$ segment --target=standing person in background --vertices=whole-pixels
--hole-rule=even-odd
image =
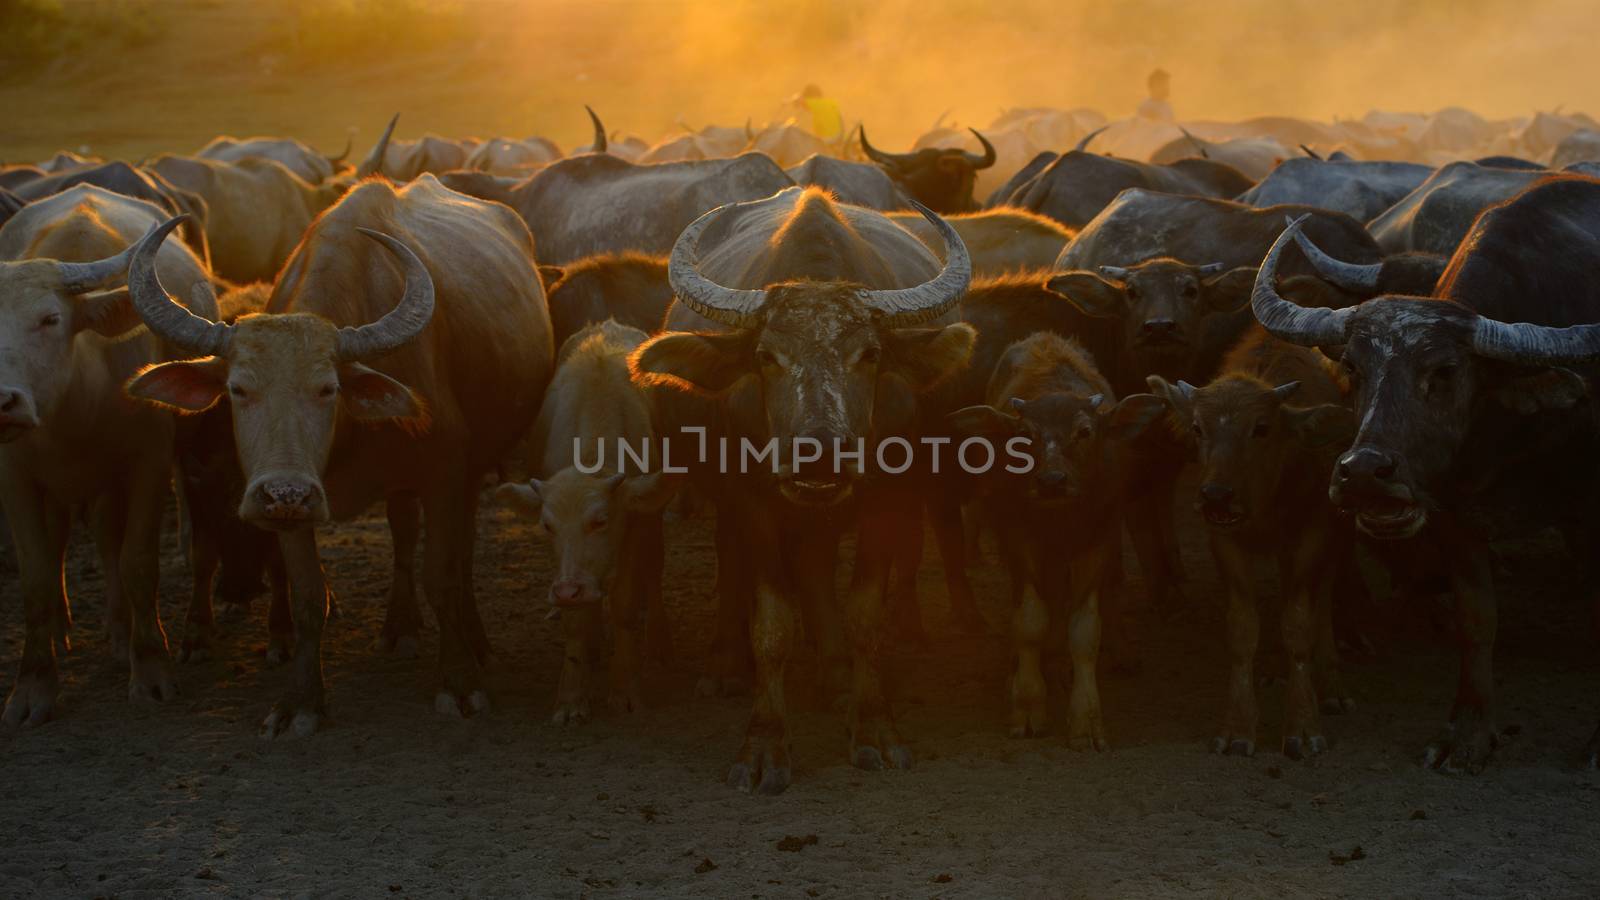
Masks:
[[[819,86],[808,83],[802,90],[790,100],[790,105],[803,114],[798,121],[801,125],[807,127],[817,137],[828,142],[836,142],[843,137],[843,119],[837,102],[824,96]]]
[[[1166,122],[1174,121],[1174,114],[1168,99],[1170,95],[1171,77],[1167,71],[1158,68],[1148,76],[1147,81],[1149,96],[1137,107],[1136,116],[1143,119]]]

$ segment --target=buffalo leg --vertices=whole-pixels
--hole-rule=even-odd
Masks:
[[[1289,551],[1280,564],[1280,581],[1284,598],[1280,621],[1286,666],[1285,708],[1282,751],[1287,758],[1298,759],[1326,751],[1327,743],[1323,733],[1313,676],[1313,646],[1319,625],[1313,612],[1313,591],[1320,591],[1329,579],[1321,561],[1322,547],[1314,534],[1310,540],[1301,541]]]
[[[640,555],[640,543],[646,539],[645,527],[640,521],[644,516],[628,516],[621,563],[614,590],[610,594],[609,613],[612,644],[609,665],[609,685],[608,706],[615,712],[630,712],[643,710],[642,694],[639,680],[644,641],[646,598],[641,595],[646,587],[633,563]]]
[[[904,769],[912,767],[911,753],[897,732],[883,682],[882,642],[884,627],[884,604],[892,560],[895,527],[902,518],[893,514],[893,502],[880,502],[875,509],[864,503],[854,571],[846,597],[845,625],[853,662],[850,735],[851,760],[859,769],[876,770],[887,766]]]
[[[1333,604],[1339,582],[1337,571],[1329,576],[1321,578],[1314,587],[1315,642],[1313,652],[1313,670],[1318,700],[1324,714],[1340,714],[1354,710],[1355,703],[1345,690],[1340,670],[1340,661],[1333,623]],[[1348,558],[1339,559],[1339,571],[1349,572]]]
[[[488,709],[488,698],[482,684],[482,669],[470,635],[471,624],[464,612],[468,583],[465,568],[471,560],[467,548],[472,536],[471,507],[465,496],[477,488],[476,478],[465,474],[453,481],[445,476],[423,500],[423,580],[426,597],[438,623],[440,683],[434,706],[442,713],[464,716]],[[442,463],[440,472],[460,472],[464,469]]]
[[[101,565],[105,594],[107,640],[112,659],[120,663],[127,661],[130,632],[130,619],[120,573],[120,558],[126,514],[122,495],[112,490],[103,494],[92,503],[90,509],[91,525]]]
[[[969,557],[976,559],[977,553],[970,553],[963,522],[962,508],[958,498],[948,495],[949,491],[939,490],[929,504],[933,529],[938,546],[940,562],[944,572],[952,619],[957,630],[969,634],[980,634],[988,632],[988,624],[978,610],[967,571]],[[971,516],[975,523],[979,517]]]
[[[177,686],[172,668],[166,635],[159,618],[159,545],[165,502],[168,496],[169,462],[164,460],[136,467],[127,474],[127,497],[125,527],[119,557],[120,576],[130,615],[129,694],[131,699],[167,700],[177,696]]]
[[[918,595],[917,578],[924,556],[924,538],[920,504],[915,504],[895,518],[895,523],[891,528],[890,539],[894,548],[890,566],[890,586],[889,602],[895,622],[895,636],[900,640],[919,645],[927,645],[928,637],[924,624]]]
[[[295,637],[290,688],[271,710],[261,726],[261,735],[271,738],[290,733],[304,737],[315,732],[327,708],[321,656],[321,642],[327,613],[326,586],[317,548],[315,530],[309,526],[279,533],[279,545],[288,582]]]
[[[415,577],[416,570],[415,555],[420,529],[420,505],[413,494],[393,494],[386,499],[386,514],[393,546],[393,567],[384,620],[378,644],[380,650],[404,657],[416,657],[419,652],[419,636],[421,620],[416,598]]]
[[[598,608],[592,603],[580,606],[562,608],[559,615],[563,637],[563,658],[552,722],[558,725],[582,723],[590,717],[589,680],[592,663],[591,643],[597,631]]]
[[[214,628],[213,601],[213,586],[221,558],[221,524],[208,514],[211,510],[196,508],[204,505],[199,502],[189,502],[189,490],[181,492],[180,503],[190,508],[189,562],[191,569],[191,596],[178,657],[180,662],[197,662],[209,659]]]
[[[1110,748],[1105,731],[1097,681],[1098,660],[1101,637],[1100,593],[1104,578],[1104,570],[1117,546],[1115,530],[1088,551],[1072,559],[1068,576],[1070,603],[1068,625],[1073,677],[1069,703],[1070,717],[1068,744],[1071,749],[1103,751]]]
[[[1167,493],[1159,487],[1152,487],[1128,504],[1127,527],[1144,579],[1150,606],[1164,615],[1173,615],[1181,611],[1177,609],[1179,600],[1173,574],[1170,569],[1170,556],[1164,542],[1161,517],[1171,513],[1163,510],[1162,499]]]
[[[1497,611],[1492,579],[1492,562],[1486,545],[1458,546],[1451,578],[1455,591],[1461,656],[1457,692],[1448,727],[1424,750],[1423,761],[1425,766],[1475,774],[1485,767],[1496,744],[1493,717],[1492,653],[1497,627]]]
[[[1047,726],[1047,689],[1042,667],[1044,646],[1051,624],[1051,610],[1042,593],[1046,588],[1039,571],[1038,537],[1031,538],[1018,530],[1008,529],[1003,540],[1006,544],[1016,541],[1020,549],[1008,555],[1012,568],[1012,590],[1015,601],[1012,619],[1012,629],[1017,665],[1010,680],[1011,719],[1010,736],[1018,738],[1043,735]]]
[[[670,628],[666,613],[662,589],[665,556],[664,541],[664,522],[660,513],[635,517],[638,536],[629,561],[635,571],[635,582],[638,593],[637,608],[643,611],[646,618],[646,654],[651,661],[662,667],[669,665],[672,659]]]
[[[268,629],[269,637],[265,660],[272,666],[280,665],[292,658],[295,634],[294,617],[290,602],[291,586],[283,555],[276,540],[267,556],[267,577],[269,589]]]
[[[1227,596],[1226,635],[1229,660],[1228,697],[1221,726],[1211,745],[1213,752],[1249,756],[1255,752],[1259,713],[1254,672],[1260,629],[1258,602],[1250,555],[1234,541],[1214,535],[1211,541],[1213,555],[1225,586]]]
[[[35,486],[6,484],[4,499],[22,585],[25,626],[24,648],[18,673],[0,716],[6,726],[39,725],[50,719],[60,690],[54,636],[59,607],[65,604],[63,573],[70,510],[44,496]]]
[[[491,653],[491,648],[476,600],[474,574],[479,502],[480,493],[475,490],[468,490],[464,496],[466,506],[464,522],[464,534],[462,577],[462,618],[467,640],[480,666],[487,667]]]
[[[716,534],[717,572],[715,590],[717,608],[716,631],[713,643],[711,671],[697,683],[697,693],[703,696],[731,696],[742,692],[752,670],[749,614],[755,605],[753,582],[748,560],[742,551],[735,500],[719,497],[716,507]]]
[[[785,791],[791,780],[790,749],[786,718],[785,679],[787,666],[801,624],[789,593],[780,586],[782,565],[770,555],[777,553],[778,537],[768,523],[740,522],[750,530],[748,548],[760,558],[750,560],[755,575],[754,604],[750,620],[750,640],[755,664],[755,697],[745,740],[727,776],[727,784],[742,791],[775,794]]]

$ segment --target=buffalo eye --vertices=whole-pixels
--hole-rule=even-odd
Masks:
[[[1181,295],[1185,298],[1192,299],[1198,295],[1198,287],[1193,283],[1186,283],[1181,290]]]
[[[1457,366],[1448,364],[1437,367],[1432,371],[1431,376],[1434,381],[1443,383],[1447,383],[1453,380],[1457,370]]]
[[[778,362],[776,356],[770,351],[763,349],[757,349],[756,354],[757,362],[764,367],[778,367]]]
[[[1075,431],[1075,436],[1080,440],[1086,440],[1091,437],[1093,432],[1091,427],[1087,424],[1080,424]]]
[[[1129,284],[1124,288],[1126,297],[1131,301],[1137,299],[1139,295],[1136,286]]]
[[[586,524],[586,530],[592,533],[604,529],[608,523],[607,516],[601,515],[590,518]]]
[[[243,388],[236,384],[229,384],[228,389],[230,396],[236,400],[244,401],[249,396],[248,392]]]
[[[1197,420],[1191,424],[1191,431],[1196,438],[1204,438],[1204,431],[1202,426]]]
[[[875,365],[879,361],[881,353],[880,349],[874,346],[870,346],[863,349],[858,358],[858,363],[864,365]]]
[[[50,313],[42,317],[39,323],[40,328],[52,327],[58,325],[62,319],[59,313]]]
[[[338,385],[331,383],[322,386],[318,391],[318,398],[327,399],[333,397],[338,391]]]

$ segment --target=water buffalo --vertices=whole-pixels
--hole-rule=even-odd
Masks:
[[[537,241],[541,263],[562,265],[593,255],[629,251],[665,255],[681,231],[694,219],[721,204],[767,197],[794,184],[787,175],[763,154],[751,153],[728,159],[637,165],[607,154],[592,154],[559,160],[522,182],[509,183],[483,175],[463,177],[456,172],[442,180],[451,188],[508,205],[522,216]]]
[[[418,498],[425,521],[423,582],[439,626],[441,685],[435,708],[462,716],[487,708],[480,672],[489,648],[472,593],[471,571],[478,486],[533,419],[553,362],[548,317],[527,229],[511,211],[448,191],[429,175],[399,189],[381,181],[366,181],[318,219],[277,280],[266,314],[244,317],[231,326],[188,314],[171,303],[149,263],[172,221],[143,241],[129,271],[133,302],[150,329],[201,358],[149,368],[127,387],[135,397],[194,412],[228,398],[245,483],[239,517],[276,532],[290,582],[296,638],[291,687],[261,724],[264,735],[313,733],[326,709],[320,650],[327,595],[317,551],[315,526],[331,518],[352,516],[380,498]],[[416,611],[391,608],[387,626],[416,635]]]
[[[1326,750],[1319,708],[1341,713],[1353,705],[1340,686],[1332,627],[1332,593],[1339,567],[1347,564],[1351,535],[1325,496],[1326,475],[1338,451],[1333,446],[1354,432],[1354,424],[1334,365],[1315,351],[1284,344],[1255,329],[1227,356],[1216,379],[1200,388],[1150,375],[1149,387],[1172,407],[1175,424],[1190,436],[1201,466],[1196,505],[1206,524],[1212,553],[1227,591],[1228,699],[1220,728],[1212,742],[1212,752],[1251,755],[1255,752],[1258,718],[1254,664],[1259,635],[1258,570],[1263,561],[1278,562],[1283,596],[1282,634],[1288,665],[1282,749],[1285,755],[1296,759]]]
[[[1406,541],[1405,556],[1432,556],[1446,569],[1455,594],[1462,654],[1460,676],[1450,724],[1423,754],[1426,765],[1479,772],[1489,760],[1498,736],[1494,726],[1492,657],[1497,615],[1489,540],[1555,524],[1591,534],[1596,491],[1594,462],[1600,435],[1588,396],[1600,347],[1600,285],[1592,276],[1600,264],[1600,181],[1566,175],[1543,182],[1484,214],[1457,251],[1433,298],[1383,296],[1344,310],[1306,310],[1281,298],[1274,286],[1280,261],[1298,226],[1281,235],[1263,262],[1252,299],[1253,312],[1267,329],[1283,340],[1306,346],[1343,347],[1341,362],[1352,382],[1359,432],[1333,468],[1329,496],[1363,532],[1380,541]],[[1599,730],[1587,749],[1589,765],[1600,763]]]
[[[1344,213],[1361,222],[1370,221],[1402,199],[1431,175],[1434,169],[1424,165],[1401,162],[1373,162],[1349,160],[1323,160],[1301,157],[1286,160],[1258,183],[1237,197],[1238,202],[1258,207],[1286,204],[1302,204]]]
[[[1148,394],[1135,394],[1119,402],[1081,345],[1047,330],[1016,342],[1004,352],[990,377],[984,404],[962,408],[949,415],[959,434],[1025,450],[1022,463],[983,475],[999,543],[1011,573],[1016,667],[1010,679],[1011,733],[1016,738],[1043,734],[1047,716],[1047,693],[1041,665],[1047,637],[1053,632],[1067,636],[1050,649],[1070,649],[1072,671],[1068,744],[1075,749],[1108,749],[1097,683],[1103,593],[1120,582],[1120,511],[1124,475],[1122,445],[1164,414],[1163,402]]]
[[[352,144],[348,138],[342,152],[335,156],[326,156],[298,140],[287,138],[255,137],[238,140],[229,136],[218,136],[195,153],[196,157],[227,162],[238,162],[245,159],[267,159],[281,164],[307,183],[315,185],[329,180],[349,167],[345,162],[349,155]]]
[[[585,258],[564,266],[539,266],[549,303],[555,346],[559,349],[573,336],[589,326],[611,319],[649,334],[660,330],[672,300],[666,258],[634,253],[619,253]]]
[[[1549,171],[1491,167],[1469,162],[1455,162],[1439,168],[1425,181],[1387,210],[1369,221],[1367,228],[1385,254],[1413,251],[1451,256],[1483,210],[1512,198],[1532,184],[1550,175]]]
[[[133,244],[167,215],[158,207],[86,184],[29,205],[0,229],[0,403],[0,495],[18,560],[26,625],[21,664],[0,716],[5,725],[40,724],[52,716],[60,686],[54,643],[64,640],[70,619],[62,572],[75,507],[85,507],[96,539],[106,586],[110,641],[114,657],[129,666],[129,698],[163,700],[177,696],[166,636],[159,619],[159,546],[172,469],[177,426],[171,413],[129,400],[121,384],[147,365],[170,357],[160,340],[140,330],[126,290],[116,289],[128,267]],[[205,267],[187,247],[177,242],[147,261],[188,294],[213,303],[194,310],[202,315],[216,315]]]
[[[666,634],[660,598],[663,558],[662,508],[672,497],[678,482],[661,470],[650,404],[643,389],[630,380],[627,357],[648,338],[645,332],[608,320],[584,329],[563,352],[532,431],[532,469],[540,476],[525,483],[504,483],[495,492],[537,524],[553,546],[557,572],[549,590],[549,602],[560,615],[565,644],[554,721],[564,725],[590,717],[589,644],[603,606],[612,640],[608,705],[622,713],[642,708],[639,673],[646,626],[655,636]],[[622,447],[642,455],[630,458]]]
[[[1074,233],[1051,219],[1016,208],[1003,207],[947,217],[946,221],[960,234],[972,259],[975,278],[997,277],[1012,272],[1047,269],[1053,264]],[[919,213],[890,213],[889,218],[913,233],[937,253],[942,252],[942,243],[937,232]]]
[[[208,259],[208,241],[202,225],[209,220],[209,207],[202,196],[174,183],[148,168],[136,167],[119,160],[78,168],[30,181],[13,191],[14,198],[24,204],[54,195],[80,184],[93,185],[115,193],[149,202],[167,212],[169,216],[184,214],[192,216],[196,223],[185,227],[183,234],[184,240],[203,262]],[[0,225],[8,216],[0,211]]]
[[[669,324],[702,322],[700,331],[668,331],[643,344],[631,361],[637,379],[711,394],[736,456],[747,446],[769,448],[770,461],[726,466],[719,503],[719,533],[725,518],[740,551],[721,558],[740,568],[718,577],[748,584],[757,697],[746,737],[727,781],[741,790],[777,793],[791,781],[784,674],[800,626],[796,607],[809,606],[822,621],[815,632],[825,665],[838,666],[830,600],[841,529],[858,526],[856,568],[842,610],[851,660],[850,757],[860,768],[909,767],[912,759],[895,726],[881,672],[882,619],[891,563],[919,519],[923,479],[885,473],[903,459],[882,444],[916,435],[922,415],[918,396],[965,363],[974,338],[970,326],[947,322],[970,280],[970,262],[955,231],[941,223],[947,257],[943,267],[921,242],[874,211],[836,205],[823,191],[795,189],[766,200],[723,207],[696,220],[679,238],[670,257],[669,276],[686,315],[669,314]]]
[[[1204,159],[1182,159],[1168,165],[1157,165],[1074,150],[1057,157],[1026,182],[1019,184],[1008,197],[995,198],[1001,202],[1047,216],[1071,228],[1082,228],[1095,218],[1126,189],[1136,188],[1167,193],[1226,199],[1232,198],[1249,189],[1254,181],[1227,165]]]
[[[339,180],[310,184],[276,161],[251,157],[234,162],[162,155],[150,162],[151,171],[205,200],[207,211],[203,226],[210,249],[213,268],[222,277],[238,283],[272,281],[314,219],[335,202],[349,186]]]
[[[831,191],[839,201],[851,205],[884,211],[908,209],[907,197],[895,181],[878,165],[841,160],[830,156],[816,154],[785,170],[797,186],[817,186]],[[910,213],[920,221],[921,217]]]
[[[860,132],[860,141],[863,152],[898,184],[908,196],[939,213],[958,213],[971,211],[977,208],[974,192],[977,172],[994,166],[997,156],[993,146],[979,131],[971,130],[985,150],[981,155],[964,150],[927,147],[910,153],[898,154],[885,153],[872,146],[863,128]]]
[[[398,183],[411,181],[426,173],[439,174],[464,168],[475,147],[463,142],[430,135],[414,140],[393,140],[393,134],[399,119],[398,113],[392,117],[385,130],[368,154],[355,169],[354,178],[358,180],[376,174],[382,175]]]

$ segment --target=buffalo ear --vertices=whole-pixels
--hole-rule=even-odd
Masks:
[[[1147,384],[1154,395],[1164,401],[1180,421],[1187,422],[1193,418],[1193,404],[1192,399],[1194,388],[1183,381],[1173,384],[1157,375],[1151,375],[1146,378]]]
[[[724,392],[752,368],[749,337],[745,332],[714,333],[671,332],[658,335],[638,346],[629,357],[629,368],[634,381],[646,385],[669,385],[680,389],[715,394]]]
[[[359,363],[344,363],[338,367],[341,398],[347,409],[358,420],[379,420],[426,421],[427,413],[421,400],[405,385],[391,377]]]
[[[72,323],[75,330],[89,329],[107,337],[117,337],[143,324],[132,304],[129,288],[123,287],[118,289],[91,294],[76,298]]]
[[[1166,400],[1151,394],[1132,394],[1122,399],[1110,412],[1108,436],[1113,440],[1126,441],[1133,440],[1142,434],[1154,423],[1166,414],[1169,408]]]
[[[497,501],[511,508],[537,519],[541,515],[543,501],[539,482],[534,479],[527,482],[509,482],[499,485],[494,492],[494,496]]]
[[[1543,410],[1568,409],[1578,404],[1587,396],[1587,384],[1582,377],[1565,368],[1552,367],[1512,377],[1493,389],[1492,395],[1502,406],[1523,415],[1530,415]]]
[[[1357,423],[1353,409],[1337,404],[1325,404],[1307,408],[1283,407],[1282,412],[1289,429],[1304,446],[1311,448],[1342,444],[1347,445],[1354,439],[1357,429]]]
[[[1121,315],[1125,307],[1122,287],[1091,272],[1079,270],[1062,273],[1049,278],[1045,284],[1046,289],[1065,298],[1086,315],[1099,318],[1114,318]]]
[[[1206,280],[1202,283],[1202,292],[1204,301],[1209,311],[1221,313],[1236,311],[1249,301],[1257,273],[1257,267],[1238,267]]]
[[[127,383],[124,390],[133,398],[186,413],[202,412],[212,407],[223,395],[226,385],[228,365],[224,358],[214,356],[194,360],[167,362],[147,367]]]
[[[658,471],[649,473],[629,476],[620,483],[615,490],[615,495],[622,508],[632,513],[649,514],[661,512],[676,494],[683,481],[681,476]]]
[[[986,404],[980,404],[962,408],[948,414],[946,419],[957,434],[963,437],[980,437],[992,439],[1010,438],[1019,432],[1019,421],[1016,417],[1008,415]]]
[[[884,370],[901,377],[917,390],[926,390],[966,368],[976,341],[976,331],[967,323],[959,323],[937,328],[910,327],[883,330]]]

